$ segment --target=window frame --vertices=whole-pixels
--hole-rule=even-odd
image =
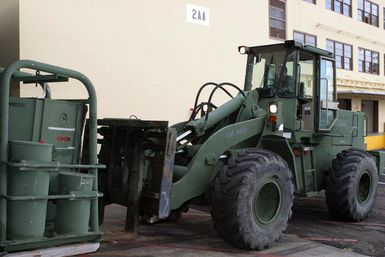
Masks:
[[[358,21],[377,27],[379,27],[379,5],[375,3],[368,0],[358,0],[357,3],[357,17]],[[376,6],[377,10],[377,12],[375,16],[372,11],[373,9],[373,5]],[[370,5],[370,9],[368,12],[366,9],[366,3],[367,1]],[[376,17],[376,24],[373,24],[373,17]],[[369,20],[366,20],[366,16],[367,12],[369,15]],[[362,3],[362,8],[364,9],[360,9],[359,1],[360,2]]]
[[[299,31],[295,30],[293,30],[293,41],[295,37],[294,35],[297,33],[297,34],[301,34],[302,37],[303,35],[303,41],[300,42],[304,44],[305,45],[310,45],[316,47],[317,47],[317,36],[312,34]],[[313,37],[314,39],[315,45],[305,43],[307,42],[306,38],[308,37]]]
[[[330,51],[327,48],[328,42],[332,42],[333,44],[333,51],[332,51],[335,57],[336,61],[336,68],[341,69],[352,71],[353,71],[353,45],[348,44],[330,39],[326,39],[326,50]],[[337,55],[340,56],[341,56],[341,67],[337,67],[336,48],[336,44],[341,44],[342,46],[342,55]],[[350,61],[350,67],[346,68],[345,65],[345,58],[350,58],[345,56],[345,47],[348,46],[350,47],[351,54]]]
[[[350,18],[352,17],[352,0],[348,0],[351,2],[348,4],[344,2],[347,0],[327,0],[325,1],[326,9],[327,9],[335,12]],[[350,7],[349,8],[348,15],[346,15],[344,11],[346,6]],[[339,11],[336,7],[336,2],[340,3],[339,4]],[[330,4],[330,8],[328,8],[328,1]]]
[[[332,105],[329,109],[329,105],[337,102],[336,72],[335,59],[323,56],[320,56],[318,60],[319,64],[319,71],[317,75],[317,95],[319,96],[316,100],[316,109],[314,123],[315,121],[315,128],[317,132],[327,132],[331,131],[335,124],[337,120],[338,114],[338,107]],[[332,66],[332,87],[333,89],[332,100],[333,101],[329,102],[329,94],[326,94],[326,108],[321,105],[323,105],[321,97],[322,93],[322,81],[325,79],[322,76],[322,67],[323,67],[322,63],[323,61],[327,62],[331,62]],[[326,112],[331,111],[333,114],[333,119],[329,122],[327,127],[322,127],[321,121],[322,115],[322,110],[326,110]],[[329,86],[329,82],[326,86],[328,93]]]
[[[370,74],[375,75],[380,75],[380,53],[376,51],[360,47],[358,47],[358,53],[360,53],[360,50],[363,50],[363,60],[360,59],[360,54],[358,54],[358,71],[362,73]],[[377,68],[377,72],[373,72],[373,53],[376,53],[378,57]],[[370,57],[371,61],[367,61],[367,52],[370,52]],[[370,71],[367,71],[366,64],[369,63]],[[361,68],[362,66],[362,70],[360,70],[360,66],[361,62],[363,62]]]
[[[316,0],[302,0],[309,3],[316,4]]]
[[[287,9],[287,1],[285,0],[269,0],[269,38],[283,41],[287,39]],[[284,20],[279,19],[275,17],[272,17],[271,9],[272,5],[272,1],[275,1],[280,2],[284,4],[284,10],[283,8],[284,14]],[[272,28],[277,29],[276,27],[272,27],[271,23],[272,19],[275,20],[279,21],[284,23],[284,28],[283,35],[284,33],[284,38],[282,38],[278,36],[272,35],[271,30]],[[273,5],[273,7],[278,8],[278,7]]]

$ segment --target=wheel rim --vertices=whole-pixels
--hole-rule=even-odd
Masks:
[[[256,222],[261,225],[266,225],[274,221],[278,214],[281,207],[281,201],[282,195],[281,188],[277,179],[273,178],[269,178],[259,185],[254,196],[253,203],[253,207],[254,217]]]
[[[370,196],[369,198],[372,189],[371,187],[372,179],[370,173],[367,171],[365,171],[361,176],[359,180],[359,182],[357,186],[357,196],[358,202],[362,205],[366,203],[369,200]]]

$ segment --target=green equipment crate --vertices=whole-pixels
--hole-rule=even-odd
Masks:
[[[33,61],[21,60],[12,64],[5,69],[0,68],[0,226],[0,255],[9,252],[14,252],[31,249],[50,247],[58,245],[86,241],[98,241],[101,237],[98,220],[98,198],[102,195],[97,191],[98,186],[97,169],[104,167],[97,163],[96,95],[92,84],[88,78],[79,72]],[[88,99],[57,100],[48,98],[31,98],[9,97],[10,85],[14,82],[40,84],[47,94],[47,83],[68,82],[70,78],[80,81],[85,87],[88,93]],[[89,109],[89,125],[87,131],[88,164],[81,164],[80,153],[86,114]],[[35,74],[18,71],[23,68],[33,70]]]

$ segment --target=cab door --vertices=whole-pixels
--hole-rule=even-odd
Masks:
[[[299,78],[297,99],[299,104],[298,115],[302,121],[301,128],[302,131],[314,131],[314,116],[315,111],[314,100],[314,91],[317,84],[316,68],[317,60],[314,54],[300,52],[298,64]]]
[[[338,102],[336,100],[336,88],[335,65],[335,60],[322,57],[319,60],[318,84],[317,91],[316,112],[315,125],[316,131],[321,132],[326,132],[330,131],[333,127],[337,119]]]

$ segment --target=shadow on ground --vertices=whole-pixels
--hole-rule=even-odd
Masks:
[[[296,199],[293,209],[293,215],[286,232],[279,243],[271,249],[262,252],[238,250],[228,245],[219,238],[212,226],[210,214],[203,208],[194,209],[184,214],[177,223],[162,223],[154,225],[139,225],[139,236],[134,240],[131,234],[124,232],[125,214],[125,208],[117,205],[111,205],[106,210],[105,223],[103,227],[104,233],[101,249],[91,256],[136,256],[140,257],[161,256],[258,256],[344,256],[355,256],[355,253],[372,256],[385,256],[385,186],[380,184],[375,207],[368,220],[360,223],[350,223],[336,222],[329,216],[323,197]],[[332,246],[341,249],[333,253],[333,248],[326,246]]]

